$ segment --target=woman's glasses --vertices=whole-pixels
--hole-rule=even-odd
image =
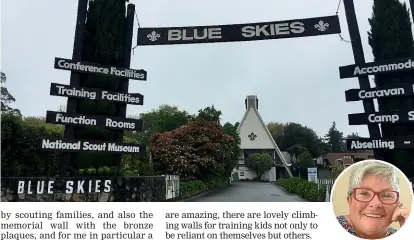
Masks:
[[[395,191],[388,191],[388,190],[380,192],[375,192],[369,189],[363,188],[354,188],[353,191],[353,195],[355,199],[356,200],[362,202],[369,202],[377,195],[379,200],[384,204],[389,205],[397,203],[399,199],[399,192]]]

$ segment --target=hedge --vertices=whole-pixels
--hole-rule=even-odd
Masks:
[[[223,187],[229,185],[229,181],[228,177],[222,177],[220,178],[219,177],[209,180],[201,181],[203,180],[194,180],[186,182],[180,182],[179,197],[189,197],[194,196],[203,192],[214,189]]]
[[[296,194],[309,201],[314,202],[324,202],[325,200],[325,187],[320,187],[318,190],[318,186],[316,183],[310,182],[304,179],[300,178],[281,178],[276,181],[276,184],[284,188],[287,192]]]

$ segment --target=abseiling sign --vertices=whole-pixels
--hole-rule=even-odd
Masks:
[[[366,63],[363,64],[351,65],[339,67],[340,78],[350,78],[362,76],[382,74],[403,71],[414,70],[414,57],[406,58],[390,60],[374,62]]]
[[[397,149],[409,149],[414,148],[414,136],[407,136],[405,137],[388,138],[378,139],[366,138],[352,139],[348,139],[346,140],[347,144],[347,149],[352,150],[385,150],[390,149],[388,150]]]
[[[128,69],[120,67],[106,66],[94,63],[76,61],[69,59],[59,58],[55,58],[54,68],[57,69],[73,71],[82,73],[106,75],[107,76],[123,78],[139,80],[143,80],[143,81],[147,80],[147,71],[140,69],[139,70],[133,69]]]
[[[202,26],[180,27],[144,28],[138,28],[138,32],[137,45],[160,45],[183,44],[208,43],[229,42],[251,41],[302,37],[322,35],[333,34],[337,34],[341,32],[338,15],[328,16],[313,18],[268,22],[242,24],[224,25]]]

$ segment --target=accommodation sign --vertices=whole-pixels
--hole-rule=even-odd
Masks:
[[[143,81],[147,80],[147,72],[144,70],[128,69],[120,67],[110,66],[106,66],[94,63],[74,61],[74,60],[59,58],[55,58],[54,68],[57,69],[66,70],[84,73],[93,74],[97,74],[114,77],[132,79],[139,80],[143,80]]]
[[[411,58],[406,58],[390,60],[374,62],[367,63],[355,65],[351,65],[339,67],[340,77],[341,79],[345,78],[349,78],[361,76],[374,75],[387,73],[403,71],[414,70],[414,57],[409,57]]]
[[[112,91],[93,88],[75,87],[68,85],[59,84],[55,83],[51,83],[50,91],[50,95],[57,96],[78,98],[82,99],[95,100],[102,100],[114,102],[130,104],[137,105],[143,105],[144,96],[138,93],[121,93]]]
[[[110,142],[99,141],[93,140],[79,140],[57,139],[53,139],[43,138],[40,143],[41,144],[40,149],[47,151],[73,152],[103,152],[123,154],[132,154],[137,155],[146,153],[146,146],[142,144],[130,144]]]
[[[387,149],[409,149],[414,148],[414,136],[408,136],[406,137],[387,138],[383,139],[362,138],[356,139],[348,139],[346,140],[347,144],[347,149],[350,150],[364,150]]]
[[[341,32],[338,16],[328,16],[313,18],[268,22],[243,24],[204,26],[178,27],[146,28],[138,28],[138,32],[137,45],[160,45],[183,44],[205,43],[251,41],[290,38],[332,34],[336,34]]]
[[[378,88],[360,89],[350,89],[346,91],[345,92],[346,101],[348,102],[368,99],[385,98],[390,97],[405,96],[409,96],[414,95],[414,85],[412,84],[406,84],[402,83],[404,84],[399,84],[384,86]]]
[[[367,113],[349,114],[348,117],[349,121],[349,125],[355,125],[372,124],[389,123],[393,124],[398,123],[405,123],[414,122],[414,111],[412,110],[410,111],[405,111],[383,112]]]
[[[67,125],[84,126],[93,126],[112,129],[118,130],[141,131],[143,122],[139,119],[123,118],[112,117],[100,116],[87,115],[81,114],[70,114],[61,112],[47,111],[46,120],[47,123]]]

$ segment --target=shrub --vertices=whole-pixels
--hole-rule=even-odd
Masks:
[[[192,121],[170,132],[156,133],[152,135],[149,142],[151,151],[153,158],[153,166],[157,173],[162,174],[170,174],[179,175],[181,179],[185,181],[196,180],[204,180],[212,177],[229,176],[234,165],[230,160],[233,155],[233,144],[234,140],[232,136],[227,134],[223,134],[220,123],[201,121]],[[230,170],[230,172],[226,172],[226,169]]]
[[[303,198],[312,202],[324,202],[325,198],[325,187],[320,187],[319,189],[317,183],[310,182],[304,179],[298,178],[291,178],[287,179],[285,178],[281,178],[276,181],[276,184],[284,188],[287,192],[299,195]]]
[[[228,178],[217,178],[201,181],[203,180],[194,180],[186,182],[180,182],[180,186],[179,193],[180,197],[186,197],[196,195],[205,191],[211,190],[217,188],[223,187],[229,184],[229,182]]]
[[[270,155],[265,153],[252,153],[254,154],[250,154],[246,163],[246,166],[251,169],[255,171],[258,179],[260,180],[262,175],[267,171],[271,169],[274,164],[274,163]]]

